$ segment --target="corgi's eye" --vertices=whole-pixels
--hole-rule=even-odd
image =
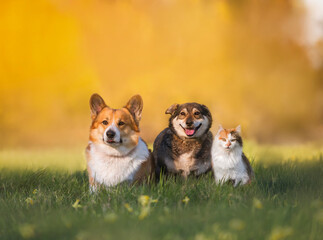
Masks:
[[[180,112],[180,115],[185,116],[185,112]]]
[[[119,121],[118,125],[121,126],[125,125],[125,124],[123,121]]]
[[[223,141],[226,142],[226,139],[224,138],[219,139]]]
[[[108,121],[107,120],[103,120],[105,121],[102,121],[103,126],[104,125],[108,125]]]

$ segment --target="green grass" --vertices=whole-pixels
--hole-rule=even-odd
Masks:
[[[234,188],[229,185],[219,186],[215,185],[211,174],[198,178],[190,178],[186,181],[179,179],[164,179],[158,184],[135,186],[129,186],[125,184],[94,194],[89,194],[87,174],[82,170],[61,170],[51,168],[39,169],[20,169],[4,167],[0,170],[0,239],[87,239],[91,240],[100,239],[211,239],[320,239],[323,235],[323,162],[322,155],[312,159],[312,161],[284,161],[273,153],[271,164],[259,162],[253,163],[256,176],[256,181],[250,186]],[[149,205],[143,206],[138,199],[142,194],[150,197]],[[124,204],[129,204],[133,211],[128,211]],[[182,201],[186,197],[190,200],[186,203]],[[78,198],[80,204],[74,204]]]

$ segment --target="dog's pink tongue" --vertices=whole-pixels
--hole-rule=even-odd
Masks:
[[[185,129],[185,131],[186,135],[190,136],[194,134],[195,130],[193,129]]]

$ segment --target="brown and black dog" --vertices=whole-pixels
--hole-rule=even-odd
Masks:
[[[168,174],[179,174],[185,177],[192,173],[197,176],[207,172],[211,169],[211,151],[213,136],[209,130],[212,124],[212,117],[208,108],[204,105],[196,103],[186,103],[184,104],[174,104],[167,109],[165,113],[171,115],[169,122],[169,127],[163,130],[156,138],[154,144],[153,154],[155,161],[155,168],[156,178],[158,179],[161,172]]]

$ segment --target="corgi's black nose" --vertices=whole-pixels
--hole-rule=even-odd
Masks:
[[[113,130],[108,130],[106,133],[106,134],[109,139],[113,139],[116,134]]]

